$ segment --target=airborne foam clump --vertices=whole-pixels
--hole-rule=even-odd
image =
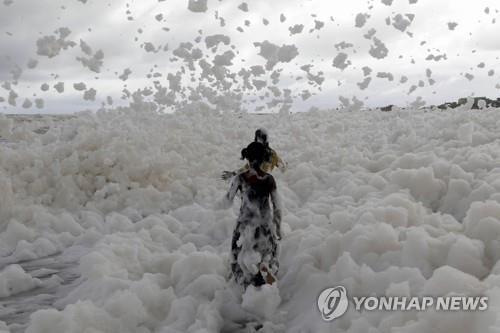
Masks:
[[[377,59],[381,59],[385,58],[388,54],[388,50],[384,43],[377,38],[375,36],[373,39],[374,45],[372,45],[369,51],[369,54],[373,57]]]
[[[465,73],[465,74],[464,76],[470,81],[474,79],[474,75],[469,73]]]
[[[85,91],[83,96],[84,100],[91,101],[95,101],[96,94],[97,92],[94,88],[90,88],[90,89]]]
[[[312,74],[311,69],[312,65],[303,65],[305,66],[301,66],[301,69],[307,73],[307,78],[309,82],[309,84],[315,84],[319,86],[322,85],[325,79],[324,76],[324,72],[320,71],[316,74]],[[306,94],[310,96],[310,92],[306,92],[308,93]],[[304,100],[304,95],[302,92],[302,97]]]
[[[455,30],[455,29],[458,25],[458,23],[454,22],[448,22],[447,25],[448,25],[448,29],[452,31]]]
[[[351,63],[348,59],[348,55],[345,53],[341,52],[334,58],[333,63],[333,67],[339,68],[339,69],[343,70],[348,67]]]
[[[45,104],[44,100],[40,98],[36,98],[35,101],[35,106],[39,109],[43,109],[45,105]]]
[[[178,73],[175,75],[174,75],[170,73],[167,75],[167,79],[169,82],[169,87],[171,90],[179,92],[181,89],[181,77],[180,73]]]
[[[366,22],[368,18],[370,16],[364,13],[358,13],[355,18],[355,27],[360,28],[362,28],[366,23]]]
[[[14,90],[10,90],[9,93],[8,99],[8,103],[12,106],[16,106],[16,101],[19,96]]]
[[[103,64],[104,54],[102,50],[98,50],[93,56],[87,57],[76,57],[77,61],[81,62],[83,66],[96,73],[100,73],[100,70]]]
[[[208,8],[207,4],[207,0],[188,0],[188,9],[193,12],[198,13],[206,12]]]
[[[129,78],[130,74],[132,74],[132,71],[128,68],[127,67],[119,77],[120,80],[125,81]]]
[[[23,72],[23,69],[17,65],[15,65],[15,66],[10,72],[12,76],[12,78],[15,84],[18,81],[21,76]]]
[[[55,57],[60,54],[61,50],[65,50],[71,47],[76,46],[76,43],[72,41],[67,41],[66,37],[70,35],[71,31],[67,28],[60,28],[55,32],[60,35],[58,37],[53,35],[49,36],[45,36],[37,40],[36,44],[37,48],[37,54],[42,56],[46,56],[49,58]]]
[[[88,56],[91,56],[93,52],[92,49],[85,41],[81,40],[80,41],[80,47],[83,53],[84,53]]]
[[[154,53],[158,52],[159,49],[157,50],[153,43],[149,42],[147,42],[143,44],[143,46],[144,50],[149,53]]]
[[[377,75],[378,78],[384,78],[390,80],[388,81],[393,81],[394,79],[394,77],[392,73],[388,72],[378,72]]]
[[[372,28],[370,28],[367,32],[367,33],[363,35],[363,37],[369,40],[373,39],[372,38],[376,33],[376,29]]]
[[[38,60],[34,59],[30,59],[27,64],[27,67],[30,69],[35,69],[38,64]]]
[[[304,25],[302,24],[297,24],[288,28],[290,35],[293,35],[302,33],[303,29],[304,29]]]
[[[73,84],[74,89],[78,91],[81,91],[86,90],[86,84],[84,82],[81,82]]]
[[[254,45],[260,48],[259,55],[267,60],[266,69],[271,70],[277,63],[282,62],[287,63],[294,59],[299,53],[297,47],[294,45],[282,45],[281,47],[270,42],[266,40],[260,43],[254,43]]]
[[[446,60],[447,59],[447,55],[445,54],[433,55],[435,54],[429,54],[426,58],[427,61],[433,60],[437,62],[442,60]]]
[[[248,12],[249,8],[248,10],[248,4],[246,2],[242,2],[238,7],[238,9],[242,10],[244,12]]]
[[[54,85],[54,87],[58,93],[63,93],[64,91],[64,82],[58,82],[58,83]]]
[[[353,47],[354,45],[352,43],[348,43],[344,41],[341,42],[334,45],[337,50],[342,50]]]
[[[230,43],[230,37],[225,35],[219,34],[215,34],[217,35],[212,35],[205,37],[205,44],[207,48],[208,49],[217,48],[217,46],[221,43],[225,45],[229,45]]]
[[[315,20],[315,24],[314,27],[308,32],[312,32],[316,30],[317,31],[322,30],[320,29],[324,28],[325,24],[323,21]]]
[[[31,108],[33,104],[32,101],[27,98],[26,98],[23,103],[22,106],[22,107],[26,109]]]
[[[358,83],[357,84],[360,90],[362,90],[366,89],[369,85],[372,79],[371,77],[366,77],[362,82]]]
[[[410,25],[412,20],[413,20],[413,16],[406,18],[402,16],[404,15],[398,14],[392,18],[393,23],[392,24],[396,29],[402,31],[400,32],[404,32]]]
[[[235,54],[233,51],[226,51],[222,54],[216,55],[213,62],[215,66],[230,66],[232,65],[232,61],[236,55]]]

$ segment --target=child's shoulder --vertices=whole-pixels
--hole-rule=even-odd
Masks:
[[[275,178],[270,173],[266,173],[265,179],[268,184],[273,188],[277,187],[276,186]]]

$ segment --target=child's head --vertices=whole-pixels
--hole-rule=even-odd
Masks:
[[[265,145],[268,145],[268,135],[266,130],[262,128],[258,128],[255,133],[255,137],[254,141],[257,142],[261,143]]]
[[[250,166],[255,167],[260,166],[264,161],[268,160],[268,156],[269,152],[265,145],[259,142],[253,142],[241,151],[242,159],[247,159]]]

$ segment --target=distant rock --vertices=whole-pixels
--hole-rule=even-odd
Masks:
[[[381,107],[380,110],[385,112],[392,111],[394,107],[394,105],[390,104],[392,105],[384,106],[386,107]]]
[[[496,108],[500,107],[500,98],[493,100],[489,98],[485,97],[475,97],[469,99],[471,103],[473,99],[471,109],[480,109],[492,107]],[[451,102],[447,102],[437,106],[440,109],[453,109],[467,104],[469,100],[468,98],[461,98],[457,101]]]
[[[463,106],[469,105],[470,109],[476,110],[488,108],[500,108],[500,97],[494,100],[486,97],[471,97],[469,98],[460,98],[456,101],[452,102],[446,102],[442,104],[438,105],[432,105],[424,108],[445,110],[446,109],[454,109]],[[395,110],[397,106],[391,104],[386,106],[377,108],[381,111],[387,112]]]

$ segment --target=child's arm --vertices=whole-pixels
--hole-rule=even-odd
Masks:
[[[240,173],[242,173],[249,170],[249,166],[247,162],[245,165],[236,171],[223,171],[221,178],[224,180],[227,180],[235,176]]]
[[[286,164],[278,155],[275,150],[272,150],[271,161],[273,167],[278,167],[281,172],[285,172],[286,168]]]
[[[216,203],[216,209],[226,209],[231,207],[234,198],[241,184],[240,177],[234,177],[232,181],[230,187],[230,188],[223,198],[220,201]]]
[[[275,227],[276,233],[276,235],[279,241],[281,238],[281,228],[282,210],[281,201],[279,196],[274,178],[271,178],[272,182],[271,201],[272,201],[273,209],[273,223]]]

